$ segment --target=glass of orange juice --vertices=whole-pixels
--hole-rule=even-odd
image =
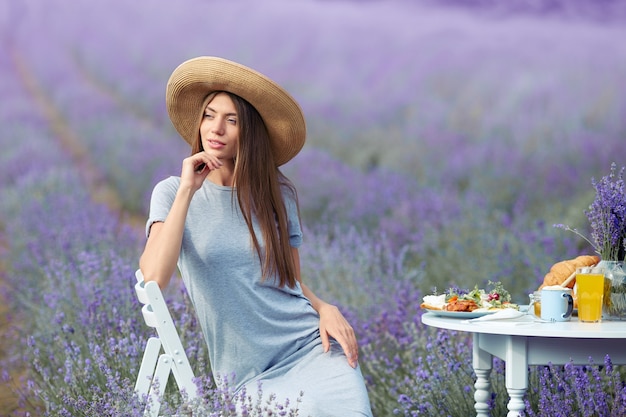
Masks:
[[[579,321],[592,323],[601,321],[602,317],[602,310],[604,290],[605,271],[603,267],[577,267],[576,274],[577,297],[578,303],[578,315]]]

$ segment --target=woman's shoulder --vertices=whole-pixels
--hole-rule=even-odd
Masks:
[[[169,186],[173,185],[178,186],[180,185],[181,178],[178,176],[170,176],[162,180],[157,183],[157,186]]]
[[[153,193],[163,193],[165,194],[176,193],[180,185],[180,177],[176,176],[171,176],[160,181],[155,185]]]
[[[299,206],[297,194],[295,188],[286,186],[282,186],[281,189],[282,199],[288,211],[293,211],[293,210],[297,211]]]
[[[290,180],[283,176],[279,183],[280,188],[283,199],[288,199],[297,201],[297,191],[294,184]]]

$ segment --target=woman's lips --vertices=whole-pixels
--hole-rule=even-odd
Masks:
[[[225,145],[224,143],[216,140],[208,140],[207,142],[210,147],[214,149],[218,149],[224,147]]]

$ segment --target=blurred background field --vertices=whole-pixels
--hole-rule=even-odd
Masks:
[[[165,85],[171,71],[184,60],[199,55],[217,55],[249,65],[281,83],[300,102],[308,121],[308,140],[303,152],[283,169],[298,187],[306,236],[302,251],[303,275],[319,295],[342,306],[357,328],[363,349],[362,362],[377,416],[413,415],[421,404],[430,404],[417,415],[466,415],[471,404],[472,376],[427,368],[428,346],[436,340],[450,363],[471,370],[471,347],[462,335],[441,336],[421,326],[419,304],[424,294],[454,286],[469,288],[500,280],[518,303],[524,303],[554,262],[592,251],[579,238],[552,226],[561,222],[586,231],[585,210],[593,200],[591,180],[608,174],[611,162],[626,165],[626,7],[620,1],[452,1],[210,0],[127,2],[120,1],[12,0],[0,4],[0,110],[0,222],[2,294],[8,308],[3,320],[2,378],[14,401],[0,415],[17,415],[44,405],[47,415],[132,415],[119,410],[132,387],[147,334],[132,289],[151,189],[159,179],[179,173],[181,161],[189,151],[168,122],[164,104]],[[168,295],[199,374],[208,374],[204,344],[182,289],[174,284]],[[462,387],[456,402],[437,397],[435,379],[445,393],[451,384]],[[506,400],[501,381],[494,384],[494,416],[503,410]],[[528,414],[540,406],[530,394]],[[576,405],[569,415],[586,415]],[[613,391],[601,384],[597,388],[610,396]]]

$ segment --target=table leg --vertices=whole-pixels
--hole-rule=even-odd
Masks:
[[[506,386],[509,397],[509,401],[507,406],[509,411],[506,417],[519,417],[526,407],[523,400],[528,387],[528,368],[527,345],[528,341],[527,337],[510,336],[506,338],[507,345],[505,362],[506,370]]]
[[[475,408],[477,417],[489,417],[490,415],[488,402],[491,398],[491,390],[490,375],[492,368],[492,362],[493,358],[491,354],[481,349],[479,341],[481,334],[477,333],[473,333],[473,366],[476,377],[474,398],[475,400]]]
[[[523,401],[523,398],[526,392],[526,389],[522,389],[506,388],[510,399],[508,405],[509,413],[508,411],[507,417],[519,417],[524,410],[525,409],[525,405]]]

